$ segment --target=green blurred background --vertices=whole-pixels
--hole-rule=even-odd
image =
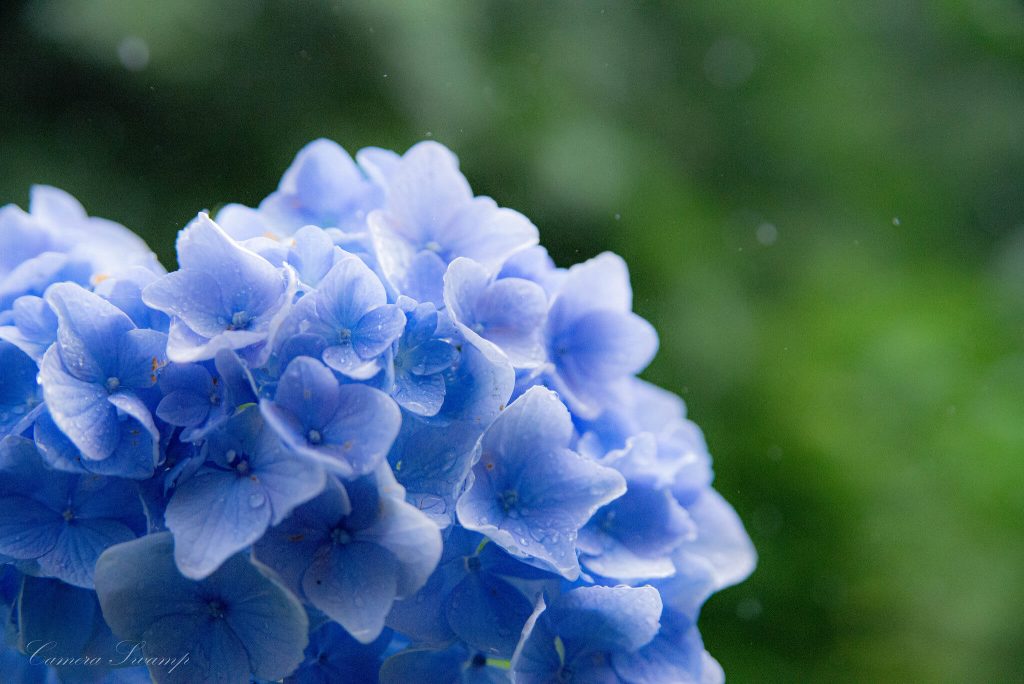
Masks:
[[[403,150],[420,139],[435,138],[455,149],[475,189],[531,216],[560,266],[612,249],[622,254],[632,267],[637,307],[660,330],[663,349],[645,376],[683,395],[716,456],[717,485],[740,512],[761,554],[760,568],[748,582],[712,598],[701,619],[705,641],[733,682],[1024,682],[1024,6],[1018,0],[682,1],[674,3],[432,2],[5,1],[0,7],[0,201],[25,204],[30,183],[52,183],[75,193],[92,213],[119,220],[144,236],[170,267],[175,232],[199,210],[235,200],[253,205],[271,191],[296,150],[316,136],[330,136],[351,151],[370,144]]]

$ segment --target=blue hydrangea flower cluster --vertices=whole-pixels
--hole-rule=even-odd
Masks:
[[[4,681],[31,682],[534,682],[708,683],[724,679],[695,627],[699,609],[711,593],[745,579],[755,564],[754,550],[736,514],[714,489],[707,447],[679,398],[637,378],[659,346],[654,328],[634,313],[626,264],[609,252],[567,269],[554,266],[529,219],[472,192],[451,152],[435,142],[418,143],[403,155],[371,147],[352,158],[334,142],[318,139],[300,152],[277,189],[255,208],[232,204],[191,221],[176,240],[179,269],[167,274],[144,243],[121,225],[89,216],[73,198],[51,187],[34,187],[28,213],[12,204],[0,209],[0,600],[9,636],[0,660]]]

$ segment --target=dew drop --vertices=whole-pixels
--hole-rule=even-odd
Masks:
[[[266,498],[264,494],[260,492],[254,492],[249,497],[249,505],[253,508],[258,508],[264,504],[266,500]]]

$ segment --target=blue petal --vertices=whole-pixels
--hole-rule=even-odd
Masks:
[[[321,282],[318,290],[314,297],[316,313],[323,321],[338,331],[344,329],[353,330],[362,316],[372,309],[386,304],[387,300],[384,288],[377,276],[357,257],[347,254],[337,261]]]
[[[108,457],[114,450],[120,438],[115,409],[107,400],[109,395],[103,386],[78,379],[65,370],[58,347],[55,345],[48,350],[41,365],[39,377],[50,414],[57,426],[68,435],[86,458],[101,460]]]
[[[446,427],[434,426],[418,420],[412,416],[407,416],[389,455],[389,461],[399,482],[407,489],[407,500],[443,527],[449,526],[454,516],[455,499],[471,467],[474,447],[481,433],[481,428],[471,423],[456,423]]]
[[[508,360],[500,355],[489,354],[472,345],[463,345],[456,365],[445,374],[446,388],[444,405],[435,418],[438,423],[457,421],[469,423],[482,427],[489,425],[505,407],[513,391],[515,383],[515,372]]]
[[[274,216],[291,216],[297,225],[312,224],[320,226],[346,226],[368,200],[373,190],[349,155],[335,142],[324,139],[318,139],[306,145],[298,154],[284,175],[277,191],[261,203],[260,209]]]
[[[432,646],[442,646],[455,640],[455,634],[450,627],[446,613],[446,606],[451,592],[465,575],[462,558],[460,557],[439,567],[424,586],[413,596],[395,602],[387,619],[387,625],[407,636],[415,643]]]
[[[548,608],[546,618],[553,632],[560,636],[566,644],[567,650],[574,647],[582,651],[634,651],[651,641],[659,631],[662,601],[657,590],[650,586],[636,587],[619,586],[615,587],[594,586],[577,588],[562,595]]]
[[[194,332],[207,337],[214,337],[225,330],[231,313],[223,300],[217,279],[212,273],[180,270],[168,274],[145,288],[142,294],[145,304],[180,319]]]
[[[141,480],[152,476],[154,468],[152,448],[137,448],[132,446],[132,439],[139,439],[143,434],[131,436],[130,432],[136,429],[133,422],[127,421],[121,424],[122,437],[117,449],[107,458],[100,461],[85,459],[80,451],[54,423],[48,412],[43,411],[36,420],[33,434],[41,456],[48,465],[57,470],[75,473],[92,473]],[[127,430],[129,439],[124,439],[124,434]]]
[[[439,529],[433,521],[416,508],[400,499],[385,495],[379,501],[379,512],[377,520],[369,527],[360,531],[359,539],[373,542],[388,550],[399,562],[396,590],[397,596],[401,598],[414,594],[424,585],[436,567],[441,556],[442,544]],[[388,478],[393,477],[388,469]]]
[[[362,358],[368,359],[381,355],[402,333],[406,323],[406,317],[399,307],[392,305],[385,305],[371,310],[364,315],[353,330],[352,341],[357,354]]]
[[[134,539],[136,535],[128,526],[115,520],[105,519],[71,521],[71,524],[62,526],[61,532],[53,548],[37,560],[42,575],[57,578],[72,585],[91,589],[93,585],[93,574],[96,561],[103,551],[116,544]]]
[[[288,262],[294,267],[302,282],[310,286],[317,286],[333,265],[337,256],[342,253],[335,246],[329,235],[323,230],[314,226],[305,226],[297,231],[293,238],[294,244],[288,255]]]
[[[343,341],[343,343],[329,346],[323,349],[322,357],[324,362],[333,369],[354,380],[368,380],[380,372],[381,365],[377,359],[366,360],[359,356],[350,340]]]
[[[46,300],[55,311],[58,319],[58,339],[61,357],[68,371],[78,379],[89,381],[105,381],[116,369],[116,352],[120,337],[136,327],[126,314],[101,298],[77,285],[69,283],[59,283],[47,289]]]
[[[459,256],[469,257],[481,264],[490,272],[496,273],[507,259],[514,254],[537,244],[539,238],[537,229],[525,216],[511,209],[499,208],[491,198],[477,197],[469,204],[462,207],[452,218],[445,235],[445,246],[450,259]]]
[[[199,425],[206,419],[210,412],[210,403],[209,398],[195,391],[185,390],[175,390],[165,395],[157,406],[156,415],[167,423],[177,426],[189,427]]]
[[[255,479],[238,476],[234,473],[207,469],[198,473],[180,485],[167,507],[165,514],[166,525],[175,536],[175,559],[180,570],[185,576],[198,579],[208,576],[233,554],[255,542],[263,534],[270,522],[271,510],[262,487]]]
[[[8,495],[0,500],[0,553],[15,559],[35,559],[44,555],[54,548],[60,535],[63,522],[58,513],[41,503],[25,498]]]
[[[39,390],[36,379],[37,369],[31,358],[15,346],[4,341],[0,341],[0,367],[3,371],[3,380],[0,384],[0,437],[20,429],[19,425],[39,402]]]
[[[437,237],[451,220],[455,211],[472,200],[472,192],[466,180],[459,171],[457,158],[446,147],[431,141],[424,141],[410,148],[394,168],[386,182],[386,206],[393,219],[396,232],[419,248]]]
[[[684,544],[680,548],[687,553],[706,560],[712,565],[716,588],[721,589],[741,582],[753,572],[757,559],[757,554],[739,518],[733,509],[716,490],[708,488],[698,500],[686,508],[697,527],[697,538]]]
[[[290,412],[305,429],[316,428],[321,429],[331,418],[337,409],[339,384],[333,373],[321,363],[310,357],[297,357],[289,363],[278,384],[274,400],[276,404]],[[300,436],[304,442],[306,434]]]
[[[458,352],[451,343],[438,339],[432,339],[403,354],[403,366],[412,374],[422,376],[435,374],[447,369],[458,359]]]
[[[393,397],[404,409],[421,416],[429,416],[436,415],[440,410],[445,398],[445,381],[439,374],[425,376],[408,373],[401,373],[396,376]]]
[[[302,586],[304,593],[315,606],[340,623],[359,642],[368,643],[377,638],[384,626],[385,619],[396,596],[397,588],[398,562],[391,553],[374,544],[356,541],[338,546],[328,546],[305,573]]]
[[[533,367],[543,362],[545,353],[541,334],[547,314],[547,298],[541,287],[527,280],[509,278],[496,281],[486,289],[477,302],[476,318],[482,329],[482,335],[504,351],[516,367]]]
[[[57,318],[50,306],[42,298],[35,296],[22,296],[14,301],[11,313],[13,326],[0,326],[0,338],[16,346],[38,363],[46,350],[57,338]]]
[[[55,580],[30,577],[26,576],[23,580],[18,602],[19,623],[18,646],[25,652],[32,651],[31,644],[39,646],[54,640],[61,647],[61,655],[83,655],[89,644],[93,629],[99,617],[98,606],[93,592],[71,586]]]
[[[166,352],[167,342],[167,335],[156,330],[131,330],[119,338],[117,345],[117,359],[112,375],[118,378],[121,387],[137,389],[149,387],[156,384],[158,370],[167,364]]]
[[[270,529],[255,545],[254,551],[257,558],[275,570],[288,588],[298,595],[302,595],[302,578],[319,548],[330,541],[330,526],[336,523],[351,512],[350,502],[344,488],[333,478],[328,480],[323,492],[312,500],[298,507],[278,525]]]
[[[511,657],[525,622],[530,617],[533,606],[521,592],[507,582],[497,577],[471,571],[452,591],[446,613],[451,629],[468,645],[488,655],[499,657]]]

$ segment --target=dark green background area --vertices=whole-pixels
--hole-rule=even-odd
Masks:
[[[716,456],[717,485],[745,520],[762,558],[752,579],[711,599],[702,618],[703,637],[733,682],[1024,682],[1024,5],[1014,0],[754,0],[642,3],[65,1],[41,0],[0,4],[0,202],[26,203],[30,183],[56,184],[78,196],[92,213],[115,219],[140,232],[171,267],[174,235],[198,210],[237,200],[252,205],[272,190],[296,150],[316,136],[330,136],[351,151],[372,144],[402,151],[420,139],[435,138],[455,150],[474,189],[531,216],[560,266],[612,249],[631,264],[637,310],[657,325],[663,346],[646,377],[683,395]],[[149,57],[132,62],[132,45]]]

